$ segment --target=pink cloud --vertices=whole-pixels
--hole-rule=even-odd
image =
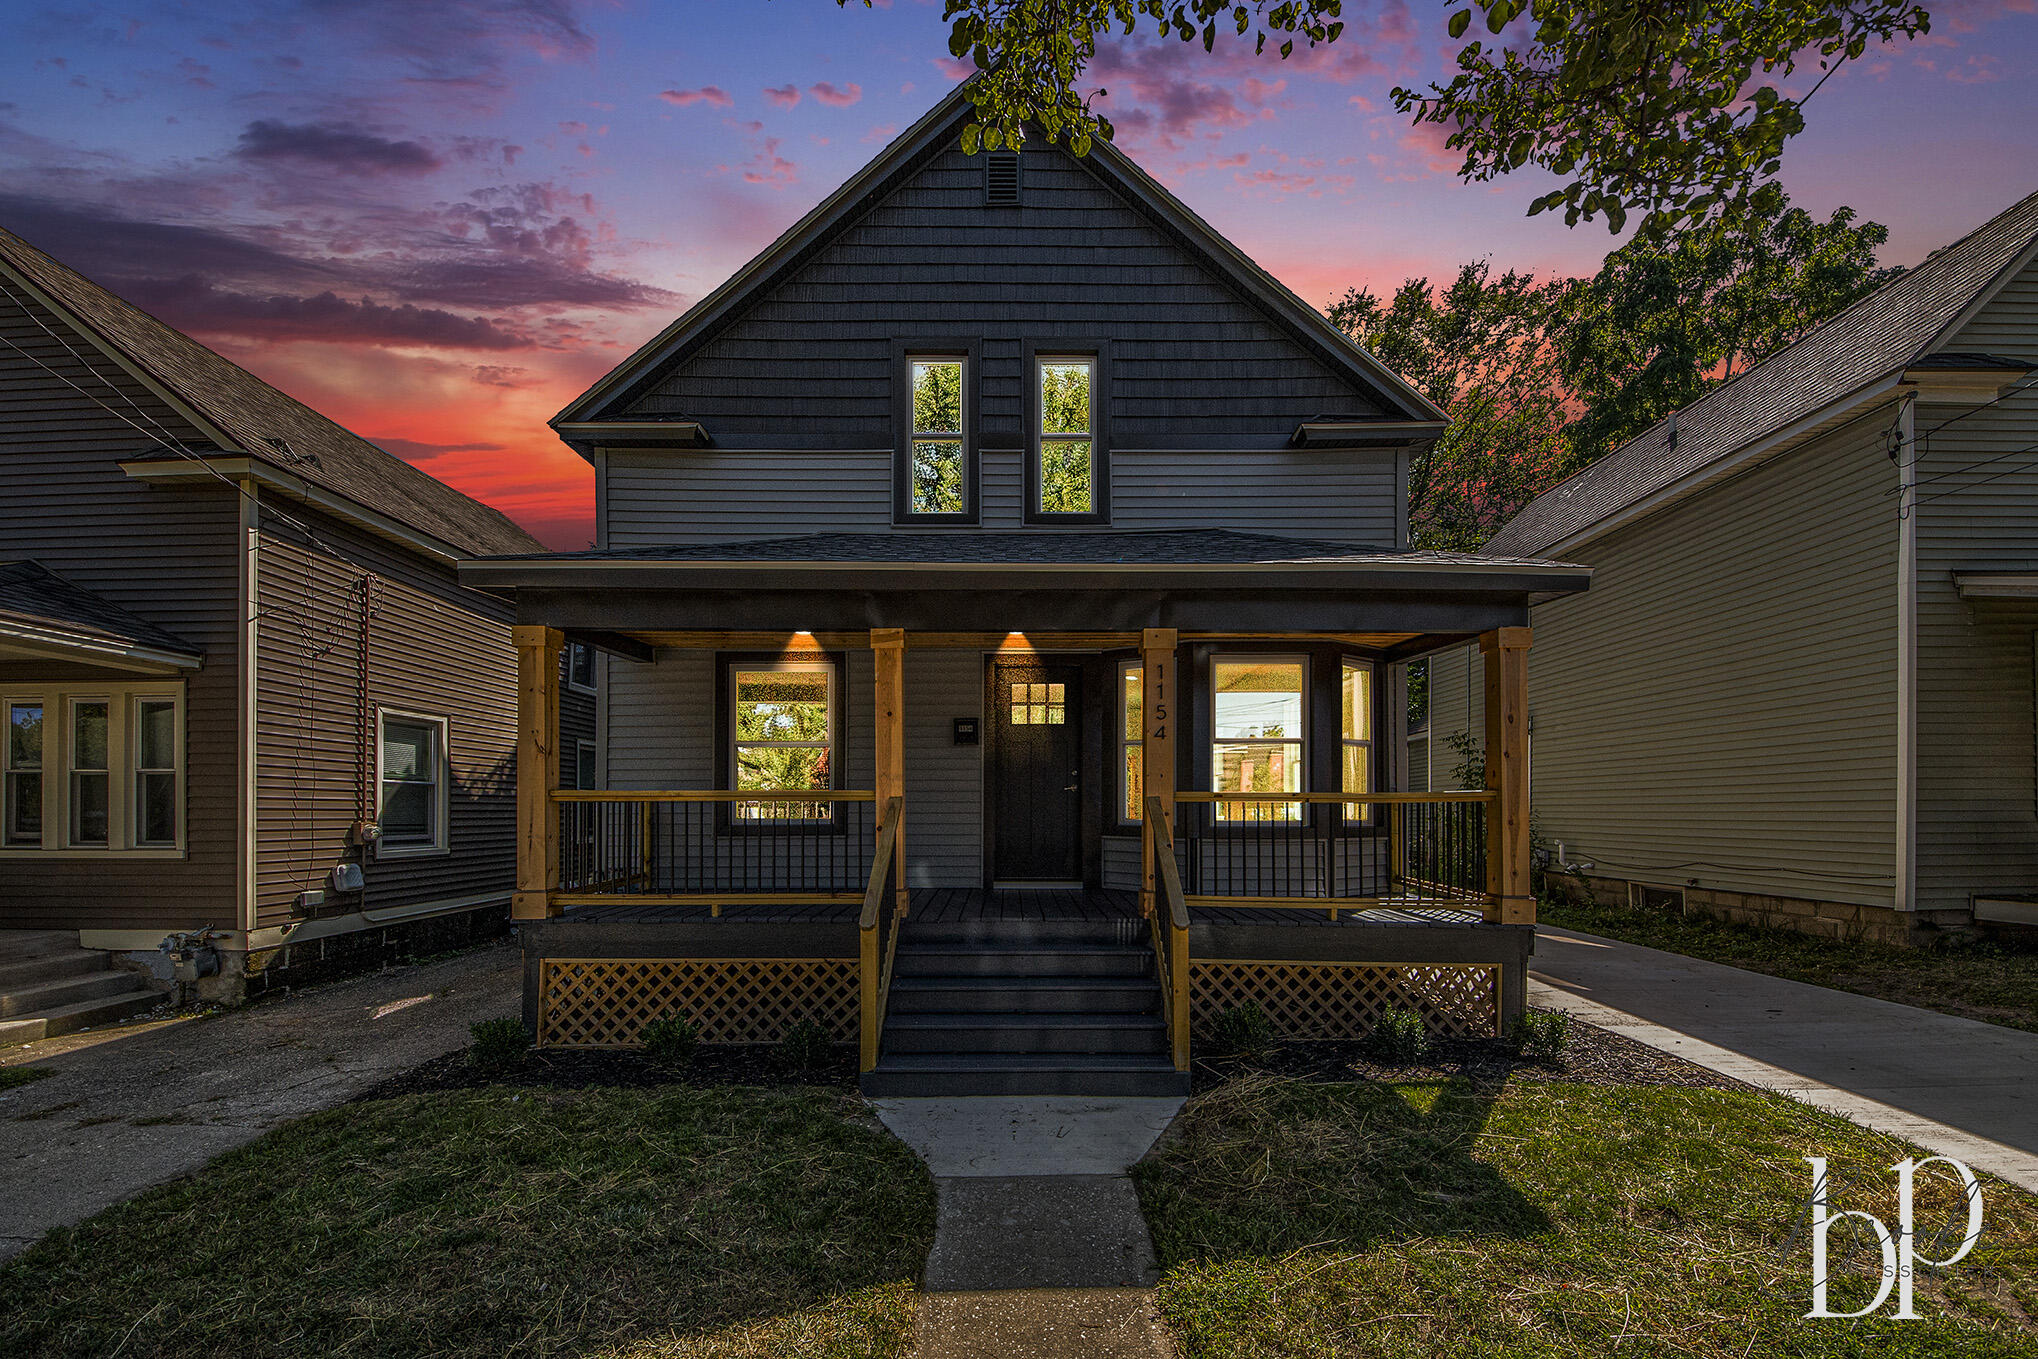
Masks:
[[[1970,84],[1986,83],[2000,79],[2001,73],[1996,69],[1999,63],[1996,55],[1976,54],[1968,57],[1965,63],[1946,72],[1946,78],[1957,83]]]
[[[897,124],[892,122],[887,122],[875,125],[866,132],[861,139],[865,143],[878,143],[890,141],[897,133]]]
[[[767,100],[779,108],[790,109],[800,102],[801,94],[797,85],[789,83],[781,87],[767,87],[762,91]]]
[[[785,187],[797,179],[797,165],[779,154],[780,138],[766,138],[757,153],[746,164],[742,177],[747,183]]]
[[[683,90],[669,89],[661,92],[658,97],[665,102],[682,107],[700,103],[704,103],[718,107],[732,107],[733,99],[720,87],[709,85],[694,89]]]
[[[830,82],[822,81],[809,87],[809,91],[817,101],[832,107],[847,107],[859,102],[862,96],[862,89],[859,83],[849,82],[846,87],[838,87]]]
[[[971,63],[948,57],[934,57],[931,62],[943,76],[952,81],[961,81],[974,74],[975,68]]]

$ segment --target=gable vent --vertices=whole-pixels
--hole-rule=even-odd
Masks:
[[[985,156],[985,180],[986,202],[990,205],[1016,205],[1020,203],[1020,157],[1014,152],[991,152]]]

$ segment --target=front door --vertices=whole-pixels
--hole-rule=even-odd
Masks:
[[[991,677],[992,692],[989,775],[992,824],[992,876],[995,881],[1078,882],[1081,878],[1082,731],[1081,666],[1073,664],[993,661]]]

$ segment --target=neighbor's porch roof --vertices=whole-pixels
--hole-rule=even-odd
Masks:
[[[1220,530],[1091,531],[1071,530],[968,532],[832,533],[730,542],[484,558],[460,564],[461,579],[471,586],[515,595],[519,621],[579,632],[635,636],[696,630],[811,631],[886,628],[941,632],[970,628],[1008,632],[1131,631],[1169,627],[1187,631],[1365,632],[1382,636],[1383,647],[1449,640],[1499,627],[1527,625],[1530,601],[1586,589],[1590,567],[1547,560],[1368,548],[1345,543]]]
[[[200,668],[203,650],[33,561],[0,561],[0,659],[60,659],[146,674],[175,674]]]

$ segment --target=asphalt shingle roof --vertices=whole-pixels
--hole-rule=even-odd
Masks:
[[[218,354],[73,271],[6,230],[0,228],[0,257],[134,364],[230,437],[236,449],[471,554],[537,551],[542,545],[500,512],[469,497],[294,400]],[[270,442],[281,439],[288,453]]]
[[[203,654],[198,647],[32,561],[0,561],[0,619],[75,636],[91,642],[142,647],[198,658]]]
[[[2038,193],[2032,194],[1783,350],[1677,413],[1675,447],[1669,445],[1667,419],[1533,501],[1488,542],[1483,550],[1496,555],[1535,554],[1872,382],[1917,363],[1970,302],[2004,272],[2038,236]]]

